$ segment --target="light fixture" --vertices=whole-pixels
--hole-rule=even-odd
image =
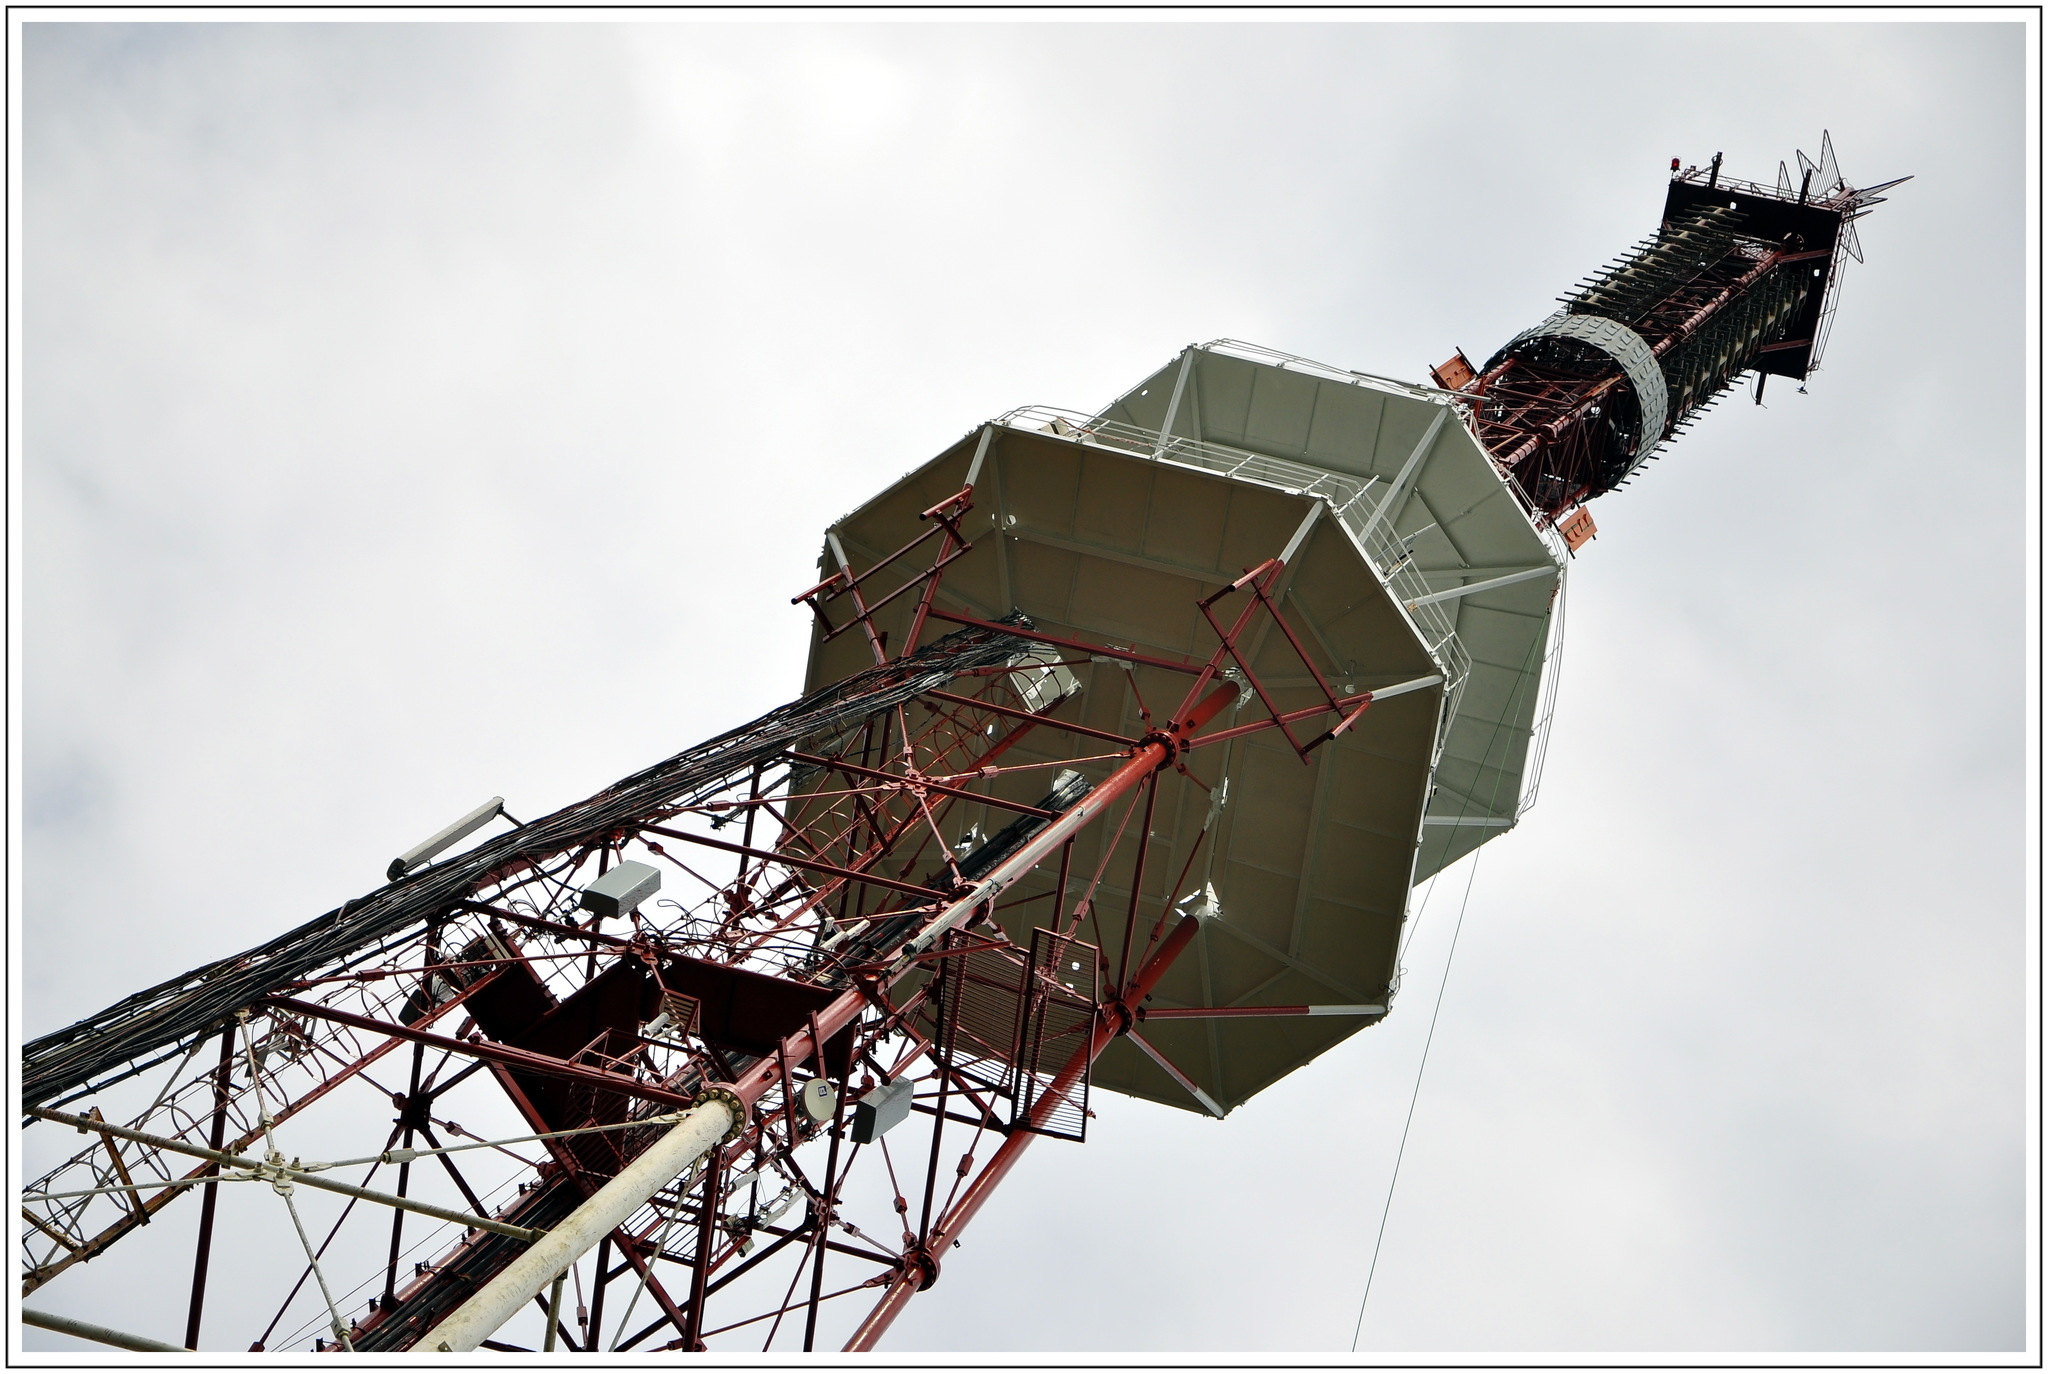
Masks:
[[[387,881],[395,882],[410,870],[428,861],[455,843],[476,831],[503,811],[504,798],[494,797],[485,803],[392,861],[387,870]]]

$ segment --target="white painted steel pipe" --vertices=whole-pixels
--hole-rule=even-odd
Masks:
[[[1547,564],[1518,572],[1417,597],[1404,604],[1411,610],[1426,605],[1438,603],[1548,575],[1556,575],[1562,570],[1555,565]]]
[[[81,1320],[38,1311],[23,1307],[21,1313],[22,1324],[53,1331],[117,1348],[145,1352],[192,1353],[191,1348],[140,1336],[134,1335]]]
[[[544,1290],[562,1272],[721,1141],[735,1123],[730,1107],[722,1101],[706,1101],[689,1110],[665,1135],[420,1340],[415,1349],[432,1352],[471,1352]]]
[[[1371,689],[1369,693],[1374,703],[1440,684],[1443,680],[1442,676],[1433,674],[1380,688]]]

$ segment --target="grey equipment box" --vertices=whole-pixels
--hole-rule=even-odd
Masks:
[[[582,891],[579,904],[581,908],[609,918],[629,914],[660,888],[660,872],[652,866],[634,861],[622,861]]]
[[[877,1087],[863,1096],[855,1105],[852,1139],[856,1144],[871,1143],[906,1119],[910,1112],[915,1085],[914,1079],[906,1077]]]

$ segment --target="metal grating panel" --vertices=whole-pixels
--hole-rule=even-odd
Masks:
[[[1074,1141],[1085,1141],[1091,1062],[1086,1052],[1095,1020],[1099,952],[1094,945],[1038,927],[1033,932],[1023,1003],[1023,1023],[1017,1067],[1016,1123],[1019,1128]],[[1078,1080],[1049,1106],[1044,1122],[1031,1124],[1033,1111],[1053,1088],[1061,1073],[1078,1062]]]
[[[1020,951],[984,948],[940,959],[936,997],[927,1003],[932,1038],[941,1056],[957,1075],[990,1092],[1006,1096],[1012,1094],[1020,1018],[1019,990],[1026,971]],[[945,937],[947,946],[960,947],[983,943],[985,936],[954,930]]]

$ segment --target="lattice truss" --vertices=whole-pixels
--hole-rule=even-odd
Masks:
[[[1221,636],[1210,661],[1168,666],[1188,691],[1170,719],[1111,646],[1063,647],[1017,625],[963,629],[892,658],[869,618],[885,582],[928,607],[944,567],[970,548],[954,521],[970,507],[971,488],[933,512],[935,540],[805,594],[830,625],[871,636],[878,666],[563,810],[398,881],[263,947],[163,984],[27,1048],[21,1255],[26,1295],[93,1259],[155,1287],[190,1282],[188,1344],[218,1349],[407,1349],[662,1135],[683,1111],[736,1084],[742,1117],[726,1140],[617,1227],[485,1345],[501,1350],[810,1349],[930,1282],[978,1200],[1030,1137],[1085,1135],[1088,1066],[1111,1034],[1135,1032],[1131,1007],[1192,934],[1193,854],[1151,857],[1179,874],[1165,900],[1145,897],[1143,838],[1162,791],[1211,791],[1199,746],[1265,729],[1316,728],[1310,749],[1370,704],[1362,693],[1277,717],[1254,706],[1194,739],[1196,728],[1236,696],[1235,639],[1259,616],[1280,614],[1263,590],[1283,568],[1275,558],[1203,604]],[[1127,694],[1129,737],[1061,721],[1060,706],[1081,690]],[[630,910],[609,910],[588,891],[631,863],[660,874],[659,892]],[[1119,948],[1104,948],[1094,905],[1107,890],[1131,893]]]
[[[1618,485],[1657,444],[1680,432],[1726,391],[1762,345],[1778,339],[1802,306],[1810,280],[1803,272],[1771,270],[1791,258],[1778,246],[1743,235],[1741,215],[1719,207],[1707,207],[1674,221],[1561,298],[1568,314],[1609,318],[1633,328],[1657,355],[1669,395],[1657,407],[1669,418],[1658,434],[1642,433],[1643,406],[1631,382],[1599,348],[1572,338],[1538,336],[1492,363],[1476,422],[1483,440],[1540,508],[1555,509]]]

